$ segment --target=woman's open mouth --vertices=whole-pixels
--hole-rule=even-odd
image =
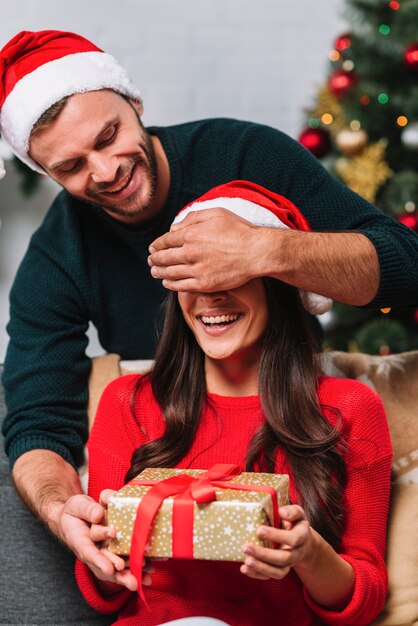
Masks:
[[[237,322],[244,314],[242,313],[234,313],[236,314],[231,314],[211,316],[205,315],[198,316],[198,318],[207,329],[222,329],[226,327],[230,326]]]

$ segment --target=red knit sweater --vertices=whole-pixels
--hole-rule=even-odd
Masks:
[[[326,610],[311,599],[293,570],[282,580],[253,580],[239,572],[240,563],[174,560],[156,562],[151,586],[144,589],[151,612],[142,606],[136,594],[125,589],[108,599],[102,597],[87,566],[77,561],[76,576],[80,589],[89,604],[105,614],[119,611],[118,624],[152,626],[183,617],[203,615],[218,618],[234,626],[267,626],[274,625],[299,626],[324,624],[361,626],[369,624],[382,608],[387,590],[387,576],[384,561],[392,452],[387,424],[382,403],[373,391],[357,381],[322,377],[319,387],[320,404],[338,408],[344,416],[351,450],[347,453],[346,524],[342,542],[341,556],[353,565],[355,572],[355,589],[350,603],[340,612]],[[131,413],[130,402],[137,375],[130,375],[118,379],[108,386],[101,400],[89,441],[89,494],[97,500],[103,488],[119,489],[123,484],[133,451],[148,440],[162,436],[164,425],[161,412],[147,381],[136,398],[136,412],[147,435],[139,428]],[[248,444],[263,418],[258,397],[226,397],[210,394],[212,407],[206,406],[193,445],[177,468],[207,469],[216,463],[232,463],[244,466]],[[278,451],[276,472],[290,474],[290,498],[294,503],[298,501],[288,464],[283,452]]]

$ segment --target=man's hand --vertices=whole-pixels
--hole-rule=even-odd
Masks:
[[[192,291],[203,292],[220,291],[235,288],[258,276],[258,260],[259,236],[261,229],[227,210],[219,208],[190,212],[181,223],[172,227],[171,231],[155,240],[150,247],[149,263],[153,277],[163,279],[163,284],[166,288],[176,291]]]
[[[130,571],[129,566],[129,560],[121,557],[109,551],[108,548],[109,540],[117,535],[114,528],[107,525],[107,511],[109,499],[115,492],[114,490],[106,489],[100,493],[100,504],[104,511],[104,515],[100,524],[94,523],[91,525],[89,534],[90,538],[98,548],[101,556],[108,561],[108,566],[104,567],[97,560],[96,555],[93,555],[89,550],[87,554],[88,560],[84,561],[89,567],[100,582],[99,585],[104,593],[108,594],[120,590],[120,585],[132,591],[138,590],[138,584],[137,580]],[[154,571],[154,567],[149,560],[144,559],[142,583],[149,586],[152,582],[150,574]]]
[[[101,551],[91,537],[91,526],[100,524],[104,521],[105,513],[105,508],[87,495],[80,494],[70,497],[63,506],[60,524],[60,534],[62,539],[78,558],[89,566],[97,577],[105,579],[113,574],[115,570],[114,565]],[[125,563],[122,563],[120,569],[123,569]]]
[[[233,289],[257,277],[270,276],[306,291],[320,294],[344,303],[359,306],[367,305],[376,296],[380,279],[380,267],[375,247],[365,235],[355,232],[328,233],[256,226],[225,209],[217,208],[190,212],[180,224],[173,226],[171,231],[155,240],[150,247],[149,263],[153,277],[162,279],[164,287],[176,291],[212,292]]]

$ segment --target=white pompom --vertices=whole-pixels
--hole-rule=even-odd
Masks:
[[[320,315],[330,310],[333,302],[330,298],[317,294],[300,289],[299,291],[303,305],[311,314],[316,315]]]

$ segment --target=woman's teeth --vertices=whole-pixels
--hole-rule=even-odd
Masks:
[[[230,323],[236,321],[240,316],[240,314],[231,314],[233,315],[211,316],[201,316],[201,319],[204,324],[208,325],[213,324],[217,324]]]

